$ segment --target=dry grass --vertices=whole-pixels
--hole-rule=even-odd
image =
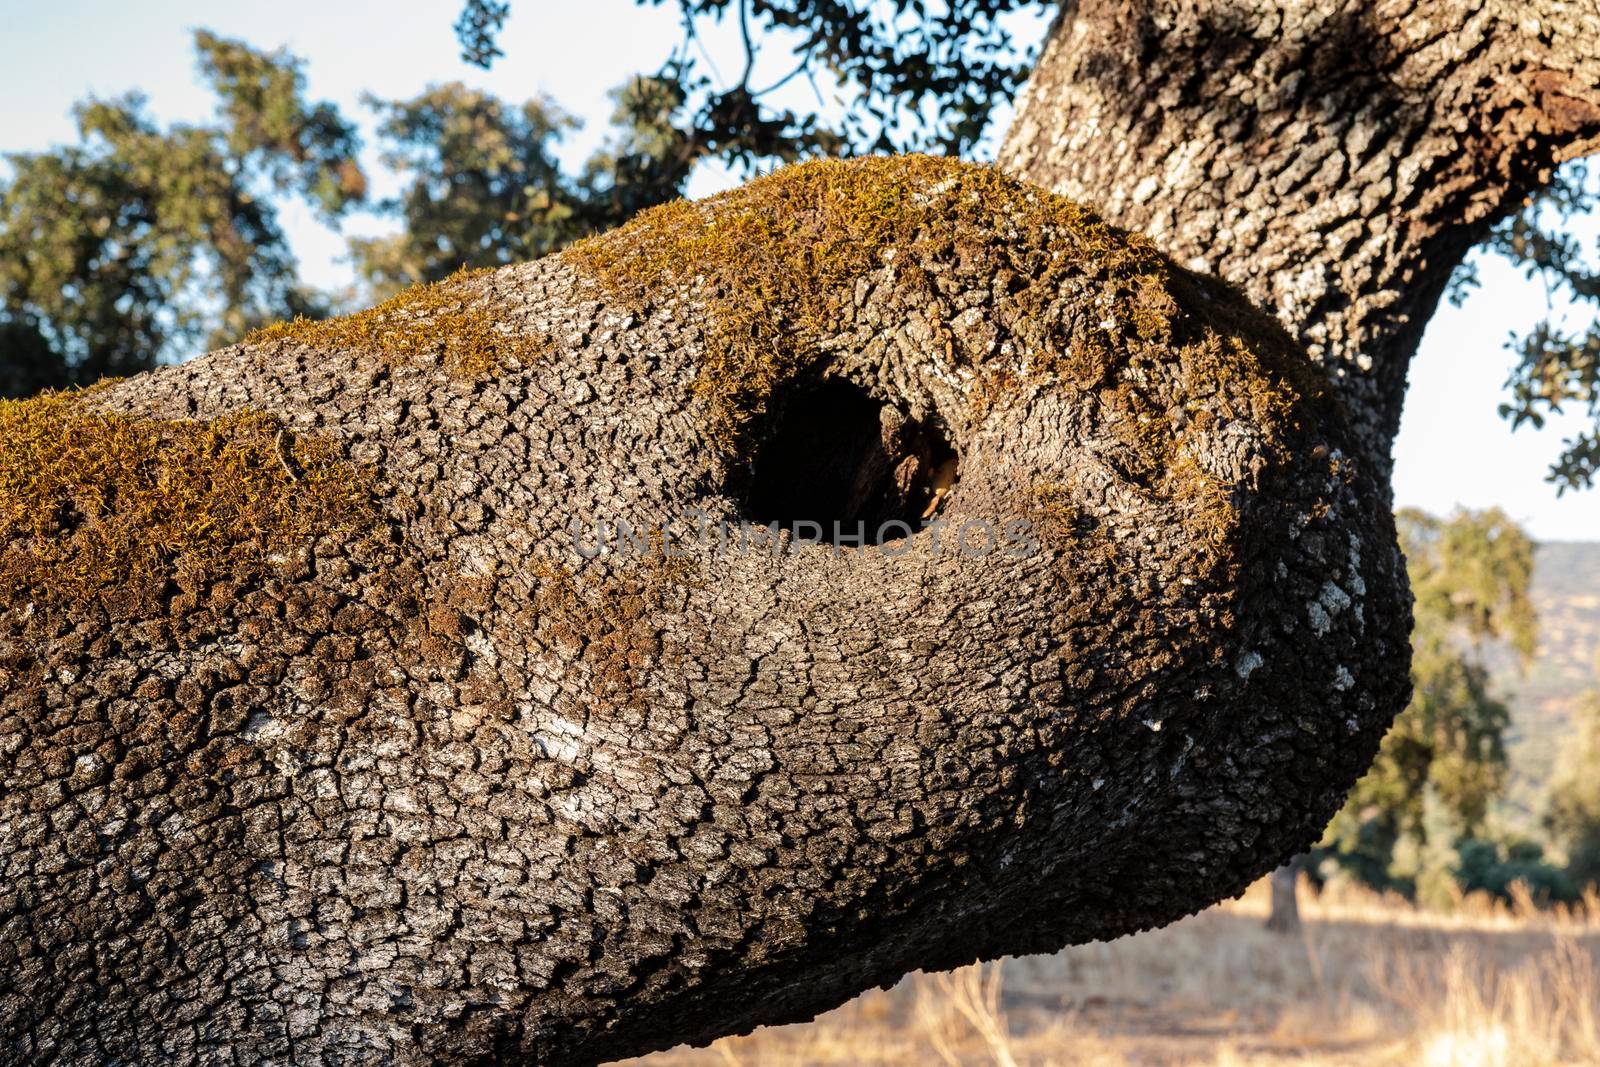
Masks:
[[[1366,1067],[1572,1067],[1600,1064],[1600,897],[1572,909],[1540,912],[1525,896],[1508,905],[1480,897],[1465,898],[1449,915],[1418,911],[1402,900],[1351,888],[1314,897],[1302,886],[1303,927],[1298,935],[1273,935],[1264,929],[1268,897],[1264,883],[1242,897],[1163,930],[1041,957],[1012,959],[947,975],[915,975],[888,992],[871,992],[809,1024],[767,1029],[700,1050],[680,1049],[635,1062],[642,1067],[706,1065],[954,1065],[1124,1067]]]

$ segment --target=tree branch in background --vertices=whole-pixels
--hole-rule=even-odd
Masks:
[[[936,7],[917,0],[676,0],[683,15],[684,39],[654,77],[675,81],[694,103],[682,131],[706,153],[746,167],[760,161],[788,161],[810,154],[836,155],[919,150],[959,156],[978,144],[996,107],[1016,95],[1033,64],[1035,49],[1018,49],[1007,20],[1012,15],[1053,9],[1055,0],[951,0]],[[765,90],[751,90],[751,80],[762,52],[784,47],[800,61],[799,70],[831,76],[844,107],[838,116],[807,114],[774,107],[762,98],[793,78],[793,72]],[[454,27],[466,60],[486,67],[501,53],[494,42],[509,5],[467,0]],[[738,82],[727,89],[701,44],[700,24],[719,22],[730,13],[739,20],[743,72]],[[658,6],[668,0],[639,0],[641,5]]]
[[[1591,213],[1600,199],[1600,187],[1585,160],[1563,166],[1552,183],[1518,213],[1499,224],[1484,247],[1545,284],[1553,315],[1524,332],[1514,333],[1507,346],[1517,358],[1505,384],[1509,394],[1499,411],[1515,427],[1543,428],[1549,416],[1575,409],[1586,414],[1595,425],[1568,438],[1547,476],[1559,493],[1592,487],[1600,464],[1600,271],[1571,231],[1575,220]],[[1451,299],[1460,304],[1468,291],[1481,285],[1475,264],[1467,264],[1458,273],[1451,288]],[[1593,315],[1590,322],[1572,329],[1555,310],[1558,301],[1570,303],[1576,316]]]
[[[470,64],[488,70],[495,59],[505,55],[497,46],[497,37],[509,13],[509,3],[497,3],[492,0],[467,0],[453,28],[462,48],[462,60]]]

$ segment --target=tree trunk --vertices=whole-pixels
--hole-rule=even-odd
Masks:
[[[1273,871],[1270,877],[1270,909],[1265,928],[1276,933],[1293,933],[1299,931],[1300,919],[1297,894],[1299,870],[1298,859],[1292,859]]]
[[[299,326],[92,394],[0,409],[0,681],[1,1032],[12,1061],[582,1063],[807,1017],[902,974],[1158,926],[1236,892],[1316,837],[1406,698],[1408,599],[1387,510],[1384,384],[1404,377],[1387,359],[1325,387],[1283,335],[1228,294],[1074,210],[982,170],[917,161],[794,169],[699,207],[675,206],[569,254],[424,291],[348,321]],[[1062,24],[1021,122],[1105,89],[1152,121],[1185,101],[1151,28],[1093,4]],[[916,517],[927,510],[949,524],[874,549],[794,544],[779,554],[713,544],[671,556],[662,539],[696,522]],[[1435,196],[1406,181],[1433,142],[1408,135],[1391,179],[1358,199],[1363,219],[1428,218]],[[1089,147],[1108,168],[1102,200],[1124,224],[1152,203],[1117,159],[1163,186],[1165,157]],[[1340,321],[1290,318],[1326,360],[1363,361]],[[1438,294],[1414,262],[1409,276],[1371,267],[1415,318]],[[1439,193],[1466,213],[1452,253],[1496,214],[1462,183]],[[1569,131],[1593,136],[1588,106],[1535,78]],[[599,519],[640,533],[594,556],[572,534]],[[1530,147],[1534,170],[1477,179],[1510,197],[1560,153]],[[1022,535],[984,553],[951,536],[967,522]],[[1090,30],[1110,59],[1080,67],[1063,40]],[[1072,183],[1052,135],[1041,131],[1037,168]],[[1187,52],[1193,90],[1233,46]],[[1306,303],[1392,308],[1362,288]],[[1146,89],[1113,61],[1119,53],[1164,72]],[[1266,141],[1293,155],[1318,124]],[[1294,230],[1262,199],[1262,234]],[[1249,285],[1232,252],[1211,265]]]
[[[1300,0],[1081,0],[1066,5],[1022,99],[999,160],[1012,173],[1090,205],[1115,224],[1152,236],[1175,260],[1234,282],[1293,331],[1342,392],[1368,461],[1386,465],[1400,415],[1408,363],[1457,263],[1489,228],[1550,178],[1555,165],[1600,149],[1600,9],[1582,0]]]

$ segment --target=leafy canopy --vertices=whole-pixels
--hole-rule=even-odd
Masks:
[[[577,123],[547,100],[531,100],[516,108],[459,82],[436,86],[409,100],[386,101],[368,96],[366,103],[378,114],[383,163],[406,179],[403,192],[377,206],[402,224],[394,236],[351,241],[358,269],[376,293],[389,294],[414,283],[439,281],[462,267],[481,268],[538,258],[584,236],[614,227],[660,198],[677,196],[688,176],[680,131],[672,123],[683,100],[674,83],[640,77],[615,92],[614,135],[577,176],[563,174],[554,153],[556,141]]]
[[[218,97],[217,117],[213,124],[157,126],[138,94],[85,102],[75,109],[79,143],[42,152],[8,155],[12,177],[0,187],[0,365],[17,369],[0,377],[0,394],[25,395],[39,388],[87,382],[148,368],[164,355],[231,341],[261,322],[294,313],[317,314],[318,300],[298,285],[296,266],[269,193],[276,191],[302,195],[327,217],[337,217],[365,196],[365,179],[355,161],[356,134],[331,105],[307,103],[300,64],[284,52],[265,53],[203,31],[195,35],[201,72]]]
[[[1572,329],[1556,314],[1512,336],[1508,346],[1516,358],[1506,384],[1508,394],[1499,411],[1516,429],[1526,424],[1541,429],[1550,415],[1575,410],[1585,413],[1593,425],[1566,440],[1547,477],[1560,494],[1568,490],[1591,488],[1600,469],[1600,270],[1571,231],[1576,220],[1592,213],[1600,202],[1600,182],[1581,159],[1559,170],[1552,184],[1493,231],[1485,247],[1543,283],[1553,310],[1560,299],[1571,302],[1575,318],[1589,317],[1588,324]],[[1480,282],[1475,266],[1468,262],[1453,280],[1451,298],[1458,303]]]
[[[694,106],[686,115],[685,149],[695,155],[712,154],[734,161],[792,160],[804,155],[920,151],[953,155],[968,153],[982,137],[997,106],[1013,98],[1034,64],[1033,48],[1018,49],[1007,17],[1020,13],[1054,10],[1059,0],[677,0],[683,35],[654,77],[676,84]],[[455,28],[464,61],[488,68],[502,53],[494,42],[510,11],[510,3],[467,0]],[[797,79],[808,79],[822,103],[821,76],[851,105],[835,118],[773,106],[773,93]],[[738,80],[720,78],[703,42],[703,28],[724,21],[736,22],[743,52]],[[786,72],[760,85],[755,79],[758,54],[775,46],[788,49],[790,62]],[[642,5],[660,7],[669,0],[637,0]]]

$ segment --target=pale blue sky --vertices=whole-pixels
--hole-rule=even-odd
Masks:
[[[679,37],[674,4],[649,9],[627,0],[516,0],[501,43],[508,55],[489,73],[461,64],[450,29],[460,0],[410,2],[277,0],[236,6],[187,0],[54,0],[0,0],[6,64],[0,71],[0,96],[7,104],[0,126],[0,152],[33,150],[73,137],[68,108],[86,95],[143,90],[160,120],[205,118],[212,104],[195,77],[190,31],[201,26],[266,47],[285,45],[306,60],[311,97],[332,99],[352,115],[371,120],[358,101],[364,90],[388,97],[410,97],[429,83],[459,79],[514,101],[545,93],[587,125],[569,139],[563,155],[577,163],[604,136],[609,90],[631,74],[655,68]],[[1462,308],[1442,307],[1411,370],[1412,383],[1397,452],[1397,502],[1440,512],[1459,506],[1504,508],[1541,539],[1600,539],[1600,490],[1558,498],[1542,477],[1577,418],[1514,434],[1495,412],[1511,358],[1502,345],[1511,328],[1529,325],[1545,311],[1544,289],[1491,260],[1484,268],[1485,287]],[[322,228],[303,209],[289,208],[284,217],[308,281],[329,287],[349,282],[342,237]],[[719,168],[704,168],[693,178],[692,193],[701,196],[737,180]],[[731,40],[712,33],[707,48],[731,70],[738,67]],[[386,223],[369,218],[353,220],[346,232],[373,233]],[[814,100],[811,87],[797,81],[787,90],[797,101]]]

